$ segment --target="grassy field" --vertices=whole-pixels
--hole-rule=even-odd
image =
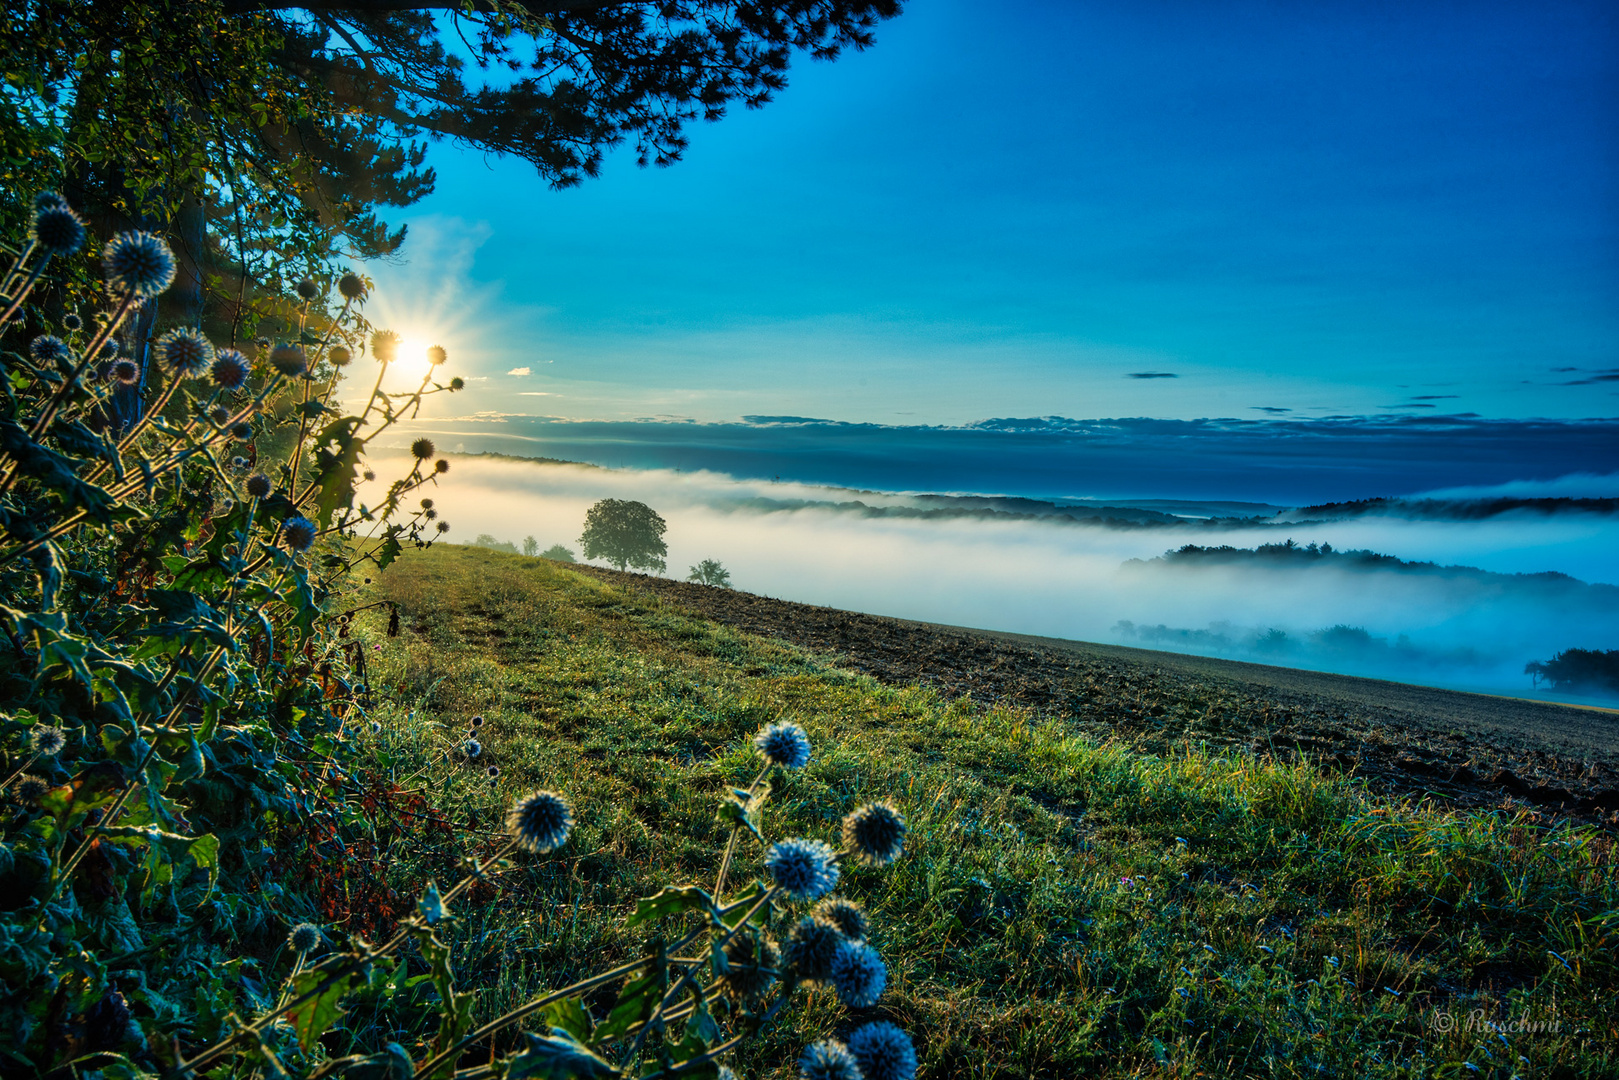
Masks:
[[[429,872],[445,877],[464,839],[488,847],[511,798],[539,785],[567,793],[580,823],[565,849],[546,860],[527,860],[465,911],[455,933],[460,985],[478,990],[480,1017],[634,955],[645,932],[622,927],[635,899],[671,882],[711,883],[726,833],[714,815],[722,791],[758,771],[748,738],[767,722],[790,718],[808,729],[817,751],[810,766],[781,780],[764,819],[766,836],[835,839],[840,816],[867,800],[890,799],[911,824],[906,855],[886,872],[846,866],[843,892],[868,906],[891,978],[886,996],[864,1017],[851,1017],[823,990],[733,1062],[744,1075],[787,1077],[805,1040],[879,1016],[913,1033],[926,1077],[1213,1076],[1594,1076],[1619,1074],[1619,891],[1612,836],[1592,828],[1545,830],[1497,815],[1452,813],[1382,799],[1307,766],[1208,754],[1193,745],[1152,757],[1084,737],[1057,720],[881,684],[828,666],[806,652],[699,620],[656,599],[624,592],[550,562],[472,548],[443,547],[404,558],[368,588],[401,606],[401,636],[384,637],[385,614],[356,626],[372,650],[373,682],[394,697],[370,753],[425,805],[417,841],[377,863],[400,894],[415,892]],[[474,714],[486,717],[475,763],[452,754]],[[740,881],[758,871],[756,846],[740,858]]]

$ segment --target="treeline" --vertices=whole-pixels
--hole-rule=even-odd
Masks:
[[[1548,662],[1532,661],[1525,666],[1525,674],[1530,674],[1536,687],[1543,681],[1555,689],[1568,691],[1619,695],[1619,650],[1604,651],[1574,648],[1557,653]]]

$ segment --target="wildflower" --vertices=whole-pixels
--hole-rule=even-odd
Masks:
[[[438,512],[433,509],[428,509],[423,512],[425,520],[435,520],[438,516]]]
[[[447,361],[447,352],[442,346],[434,345],[427,350],[427,358],[431,366],[439,366],[443,364]]]
[[[914,1080],[918,1062],[912,1041],[906,1032],[889,1021],[877,1021],[863,1026],[852,1033],[847,1040],[848,1049],[855,1058],[864,1080]]]
[[[232,426],[231,431],[232,435],[237,439],[243,441],[249,440],[252,436],[253,430],[250,423],[243,421]]]
[[[764,865],[767,871],[785,893],[798,900],[815,900],[831,891],[837,883],[840,873],[833,850],[822,841],[803,839],[790,839],[775,843],[767,854]]]
[[[65,207],[69,204],[55,191],[45,190],[36,195],[33,202],[33,209],[37,212],[56,207]]]
[[[809,1046],[804,1052],[799,1062],[801,1080],[862,1080],[857,1062],[846,1046],[834,1040],[823,1040]]]
[[[307,301],[312,301],[318,296],[320,291],[317,283],[307,276],[296,284],[295,289],[299,297]]]
[[[450,529],[450,523],[442,521],[436,525],[437,530],[440,534],[447,533]]]
[[[347,299],[352,300],[364,298],[368,292],[364,281],[358,275],[351,273],[346,273],[339,278],[338,288],[341,295]]]
[[[421,507],[425,510],[431,510],[434,506],[434,500],[430,498],[423,498],[420,502]]]
[[[469,722],[470,726],[475,729],[484,725],[484,717],[481,715],[474,715]]]
[[[111,358],[122,352],[122,340],[115,336],[110,336],[102,342],[100,349],[100,355],[104,358]]]
[[[487,774],[492,781],[499,777],[500,774],[500,770],[498,766],[492,764],[487,767]]]
[[[71,333],[75,333],[83,329],[84,323],[82,317],[76,313],[68,312],[62,318],[62,325],[64,329]]]
[[[363,472],[363,479],[366,481],[374,481],[376,478],[376,473],[372,470],[368,469]]]
[[[317,533],[315,524],[302,516],[295,516],[285,520],[282,529],[288,547],[295,552],[307,551],[315,540]]]
[[[257,350],[262,353],[271,348],[272,344],[271,339],[265,336],[259,336],[255,341],[255,345]]]
[[[72,357],[68,346],[59,338],[53,335],[38,335],[30,342],[30,354],[34,360],[45,362],[54,362]]]
[[[61,729],[53,726],[40,725],[33,728],[30,734],[30,746],[33,753],[42,756],[53,756],[60,752],[65,745],[65,735]]]
[[[434,472],[441,474],[446,473],[450,470],[450,463],[444,459],[440,459],[435,462]]]
[[[84,245],[85,235],[84,220],[64,203],[38,209],[30,234],[32,239],[49,255],[66,255],[77,251]]]
[[[838,948],[845,940],[839,928],[829,921],[811,915],[803,917],[789,932],[785,953],[787,965],[800,980],[825,982],[830,978],[832,962]]]
[[[189,328],[175,328],[164,335],[157,343],[157,351],[163,365],[179,377],[199,377],[214,359],[214,346],[199,331]]]
[[[306,373],[308,366],[307,359],[301,347],[290,343],[283,343],[275,346],[270,352],[270,364],[281,374],[288,377],[296,377]]]
[[[123,385],[134,385],[139,379],[139,369],[133,360],[121,359],[112,365],[111,372],[112,378]]]
[[[518,800],[509,811],[506,821],[508,830],[525,850],[538,854],[549,852],[559,847],[566,841],[574,822],[570,809],[560,794],[550,791],[537,791]]]
[[[229,409],[217,405],[208,410],[207,416],[212,423],[217,426],[223,425],[226,420],[228,420],[231,414]]]
[[[432,441],[424,437],[416,440],[410,445],[411,452],[416,459],[424,460],[433,456],[436,448]]]
[[[241,352],[232,348],[226,348],[218,351],[211,370],[213,380],[218,387],[228,390],[240,389],[246,383],[250,370],[249,362]]]
[[[762,935],[749,933],[736,936],[726,946],[727,969],[722,978],[731,992],[743,1001],[751,1001],[766,993],[776,978],[775,971],[780,963],[781,953],[776,944]]]
[[[321,932],[315,925],[306,922],[295,925],[287,937],[288,944],[295,951],[301,954],[310,952],[318,947],[322,938]]]
[[[396,333],[388,330],[379,330],[372,335],[371,346],[373,357],[378,361],[384,363],[390,362],[396,358],[401,339]]]
[[[843,822],[843,844],[859,861],[872,866],[882,866],[891,862],[901,854],[906,827],[904,819],[891,804],[880,802],[867,805],[848,815]]]
[[[248,495],[256,499],[262,499],[268,497],[272,490],[272,483],[268,477],[261,473],[255,473],[246,480],[245,489]]]
[[[465,380],[461,377],[457,376],[452,379],[449,386],[452,391],[459,391],[465,388]]]
[[[475,739],[468,738],[464,743],[462,749],[468,759],[475,759],[482,753],[482,745]]]
[[[810,761],[810,743],[804,730],[796,723],[781,722],[766,727],[754,736],[754,744],[767,763],[789,769],[801,769]]]
[[[886,969],[876,950],[866,943],[845,940],[838,948],[833,958],[831,968],[831,980],[840,1001],[847,1006],[857,1008],[869,1007],[878,1000],[886,986]]]
[[[328,350],[326,359],[332,366],[341,368],[351,363],[353,357],[349,349],[341,345],[337,345]]]
[[[118,233],[104,248],[103,263],[108,283],[116,290],[137,300],[143,300],[160,294],[171,284],[175,275],[175,259],[167,244],[158,236],[142,230],[131,230]]]
[[[12,787],[12,791],[15,798],[24,805],[31,805],[37,803],[49,790],[50,784],[44,779],[34,774],[24,774],[15,781]]]
[[[843,897],[830,896],[826,898],[816,905],[812,913],[815,917],[832,924],[841,932],[844,937],[852,941],[863,941],[869,936],[869,920],[864,910],[858,904]]]

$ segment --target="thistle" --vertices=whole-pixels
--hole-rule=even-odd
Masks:
[[[753,741],[760,754],[768,764],[777,765],[787,769],[802,769],[810,760],[810,744],[807,735],[799,725],[789,722],[779,722],[765,728],[756,734]]]
[[[62,325],[64,329],[70,333],[75,333],[83,329],[84,323],[81,316],[73,312],[68,312],[62,318]]]
[[[877,1021],[858,1028],[848,1037],[847,1046],[857,1063],[864,1080],[914,1080],[918,1063],[913,1043],[908,1034],[889,1021]]]
[[[127,359],[120,359],[111,366],[111,377],[116,381],[125,385],[133,385],[138,381],[140,372],[134,361]]]
[[[446,460],[441,458],[435,462],[434,469],[434,473],[441,474],[447,473],[450,469],[450,463]]]
[[[38,335],[30,342],[29,351],[32,358],[37,361],[49,363],[70,359],[72,354],[66,343],[54,335]]]
[[[345,299],[350,300],[363,299],[367,293],[367,289],[364,280],[354,273],[345,273],[339,280],[338,286],[339,292]]]
[[[186,328],[176,328],[161,337],[156,344],[157,354],[163,366],[178,377],[198,377],[206,371],[215,358],[215,351],[211,342],[197,330]]]
[[[315,925],[305,922],[294,926],[290,932],[287,939],[288,945],[297,953],[304,954],[314,950],[318,947],[322,939],[321,933]]]
[[[800,1076],[805,1080],[863,1080],[856,1060],[845,1045],[835,1040],[822,1040],[811,1045],[804,1052],[799,1061]]]
[[[430,365],[435,366],[443,365],[447,360],[447,352],[442,346],[434,345],[427,350],[427,358]]]
[[[47,255],[67,255],[77,251],[83,246],[86,234],[83,219],[65,204],[60,203],[39,209],[30,232],[31,237]]]
[[[781,952],[774,942],[761,934],[746,933],[733,938],[725,948],[727,967],[722,979],[733,994],[743,1001],[752,1001],[766,993],[776,978],[775,972],[781,961]]]
[[[566,840],[574,823],[570,808],[559,793],[548,791],[537,791],[520,799],[511,807],[506,819],[507,828],[520,847],[537,854],[547,853],[561,846]]]
[[[836,927],[845,938],[852,941],[864,941],[869,935],[869,920],[864,910],[857,904],[843,897],[829,896],[816,905],[812,912],[813,916]]]
[[[901,854],[906,828],[903,816],[888,803],[878,802],[861,807],[844,818],[842,834],[845,849],[853,853],[857,860],[871,866],[883,866],[893,861]]]
[[[784,954],[788,968],[802,981],[825,982],[831,978],[831,966],[838,948],[846,940],[835,924],[813,916],[804,916],[790,931]]]
[[[118,234],[106,245],[103,255],[103,264],[107,280],[113,290],[135,301],[145,300],[162,293],[172,283],[176,270],[174,257],[168,245],[158,236],[142,230],[129,230]]]
[[[212,379],[220,389],[235,390],[244,386],[250,374],[250,365],[246,357],[236,349],[227,348],[218,350],[211,369]]]
[[[436,451],[435,443],[425,437],[414,440],[410,448],[412,455],[418,460],[425,460],[432,457]]]
[[[268,497],[272,490],[272,483],[268,477],[261,473],[256,473],[248,478],[244,485],[244,489],[248,495],[256,499],[262,499]]]
[[[12,784],[12,792],[17,801],[25,805],[34,805],[49,791],[50,785],[45,779],[33,774],[23,774]]]
[[[844,941],[839,947],[831,964],[831,981],[840,1001],[848,1007],[857,1008],[869,1007],[878,1000],[886,986],[886,969],[875,949],[863,942]]]
[[[840,873],[833,850],[823,842],[801,838],[781,841],[773,845],[766,856],[764,864],[766,870],[781,889],[790,897],[800,900],[816,900],[836,886]]]
[[[312,279],[307,277],[302,279],[296,284],[295,289],[299,297],[306,301],[312,301],[318,297],[320,292],[319,285]]]
[[[61,729],[53,726],[40,725],[32,729],[29,740],[31,749],[36,755],[49,757],[58,754],[65,745],[65,735]]]
[[[341,345],[336,345],[329,349],[326,358],[332,366],[340,368],[349,365],[353,358],[349,349]]]
[[[480,743],[475,739],[468,738],[463,744],[462,748],[463,752],[468,759],[475,759],[481,755],[483,749]]]
[[[372,335],[371,342],[371,348],[374,359],[383,363],[391,362],[396,358],[401,339],[396,333],[388,330],[379,330]]]
[[[270,354],[270,362],[277,372],[286,377],[296,377],[304,374],[308,367],[307,358],[299,345],[288,343],[275,345]]]
[[[301,516],[295,516],[284,520],[282,527],[282,533],[289,549],[295,552],[307,551],[312,545],[317,535],[317,529],[313,522]]]

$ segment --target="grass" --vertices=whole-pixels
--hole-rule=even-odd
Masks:
[[[634,900],[668,883],[711,881],[726,834],[714,815],[721,791],[757,771],[749,736],[777,718],[801,722],[817,748],[810,767],[780,780],[763,822],[767,835],[835,839],[840,816],[873,798],[893,801],[911,824],[906,856],[887,872],[846,866],[843,892],[868,906],[890,974],[889,991],[872,1012],[912,1032],[928,1077],[1209,1076],[1594,1076],[1619,1074],[1619,891],[1612,837],[1595,829],[1539,829],[1515,819],[1378,799],[1354,783],[1301,765],[1211,754],[1192,744],[1155,757],[1080,736],[1061,719],[943,699],[925,688],[889,688],[784,645],[739,633],[547,562],[473,548],[440,547],[401,560],[370,587],[401,605],[404,633],[392,640],[363,620],[377,685],[393,693],[376,759],[419,788],[457,835],[487,844],[511,798],[540,785],[566,792],[580,823],[567,847],[547,860],[526,860],[464,913],[455,933],[459,983],[478,990],[480,1018],[636,954],[646,932],[622,928]],[[818,991],[735,1062],[745,1075],[786,1077],[806,1039],[854,1025],[828,992]],[[442,828],[390,862],[395,889],[416,891],[429,872],[444,877],[456,844]],[[474,766],[444,754],[482,714],[485,753]],[[758,869],[756,846],[741,856],[739,885]],[[492,785],[482,771],[492,761],[503,773]]]

